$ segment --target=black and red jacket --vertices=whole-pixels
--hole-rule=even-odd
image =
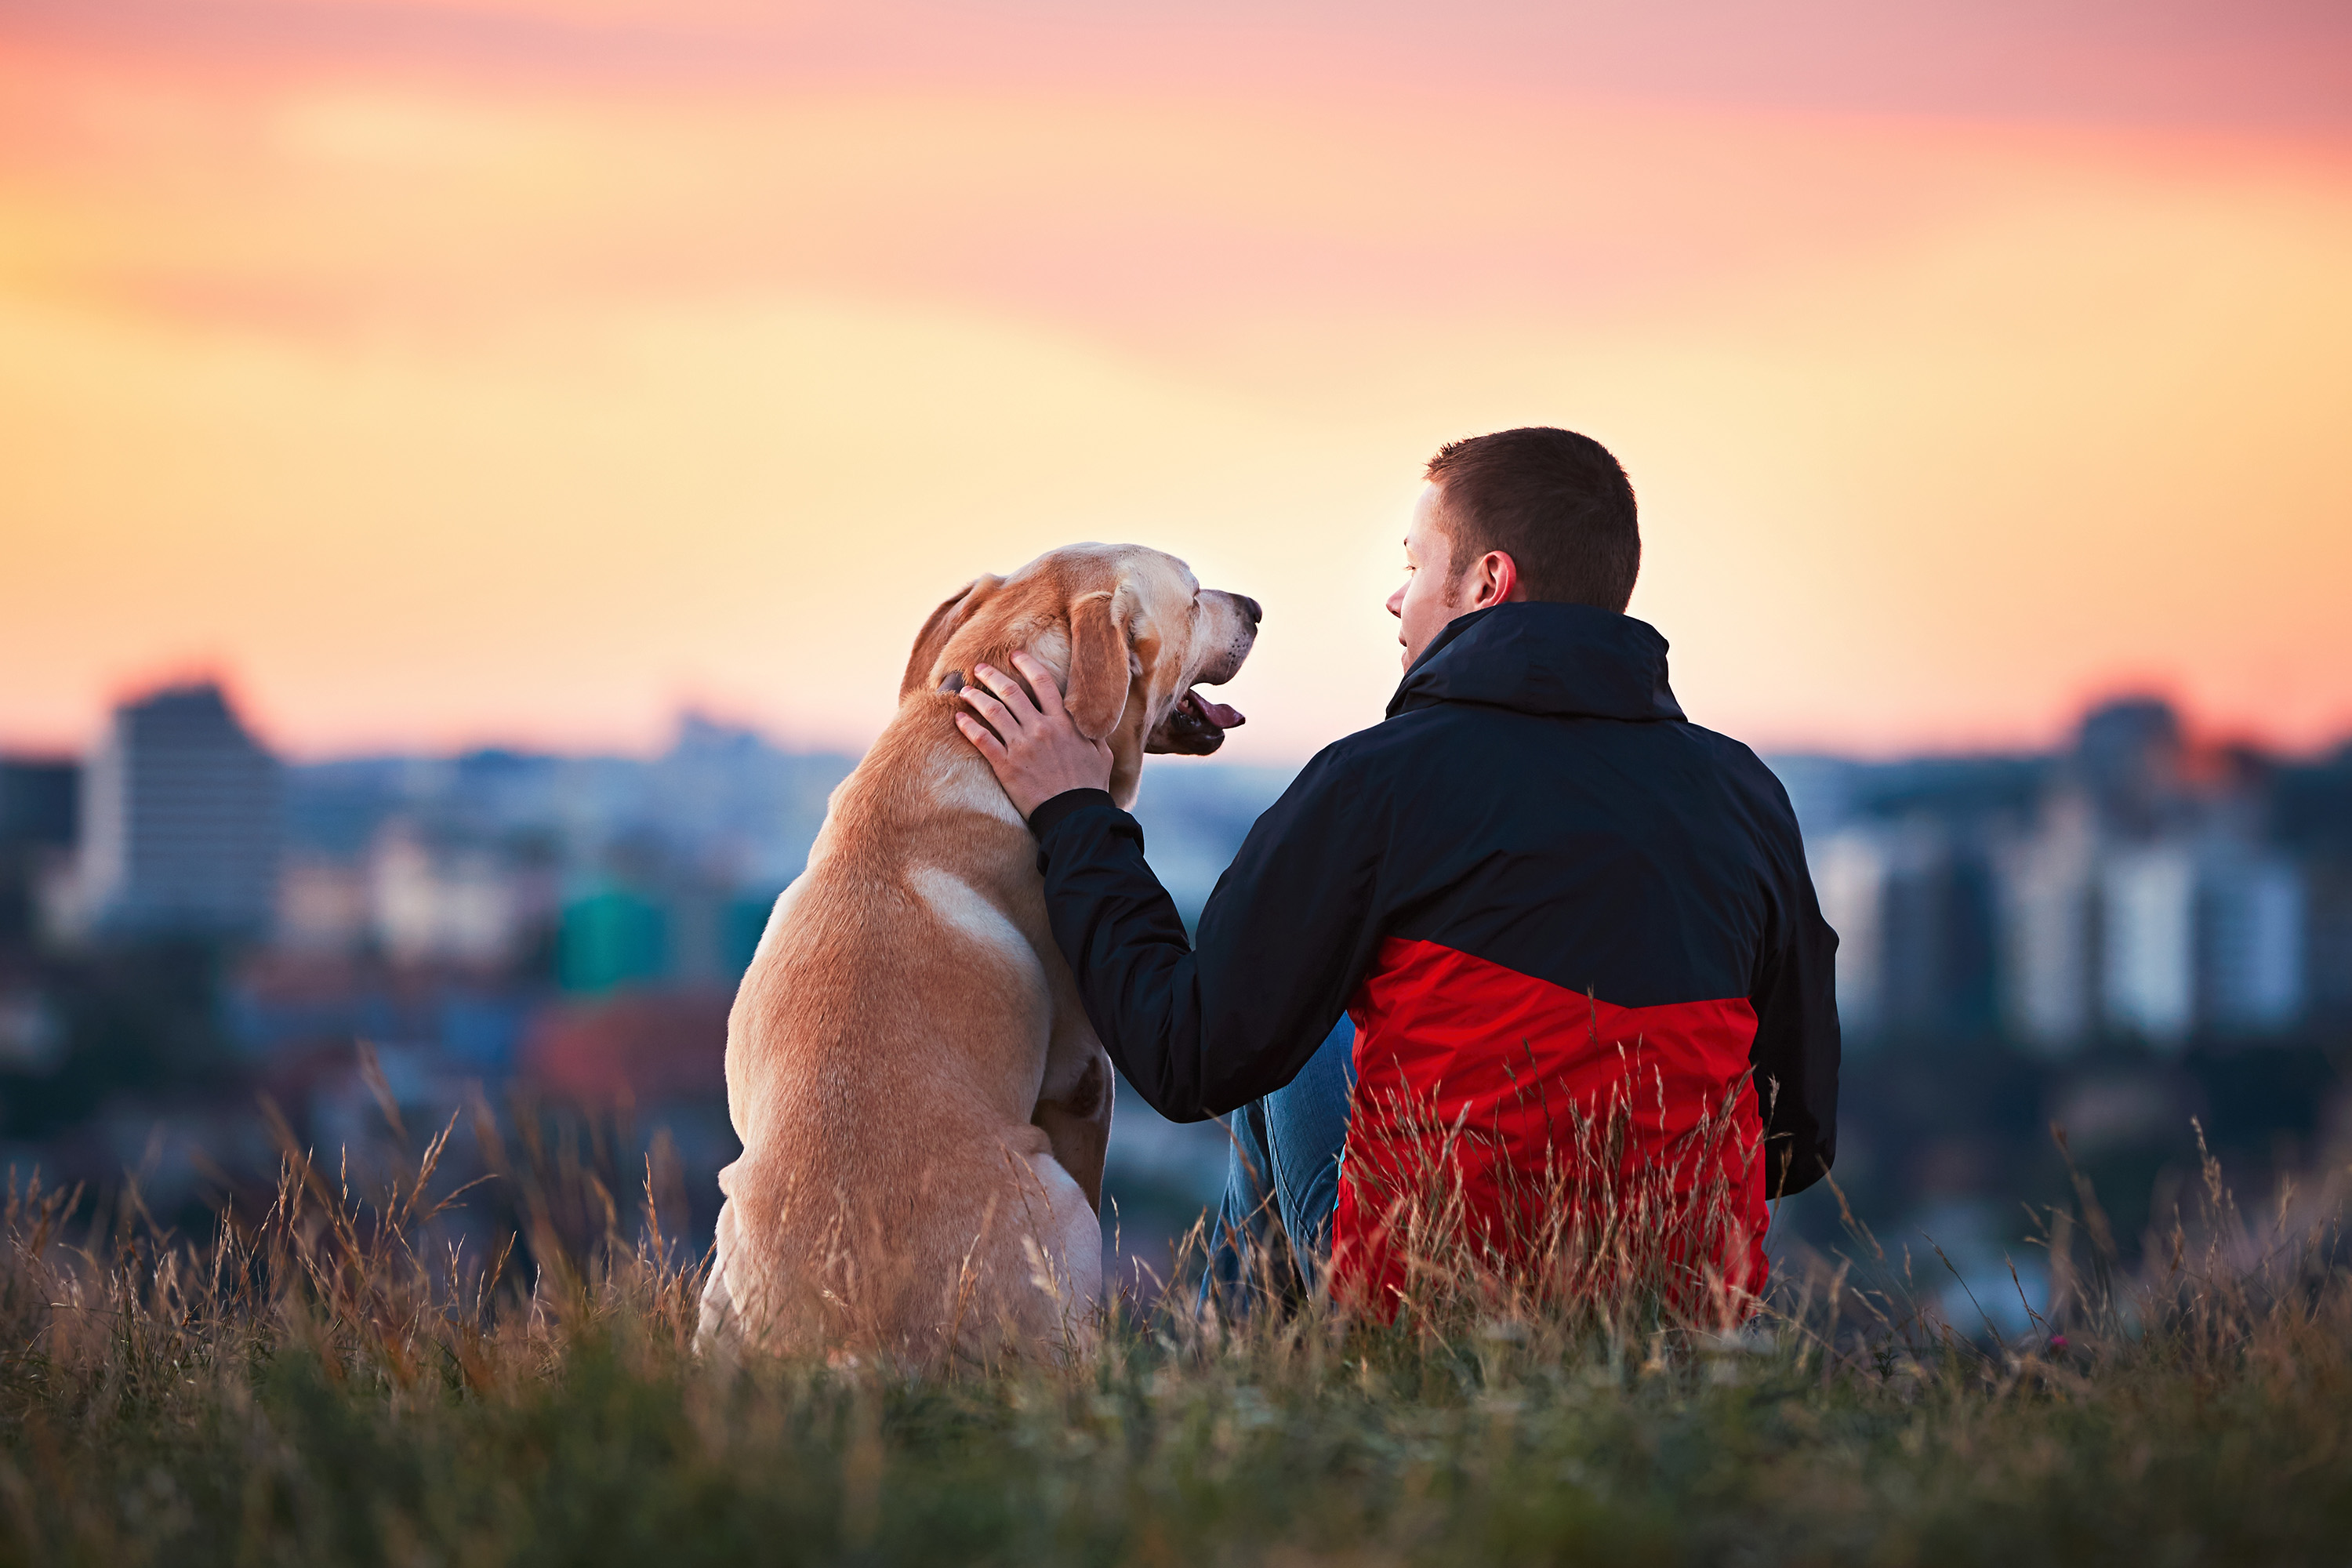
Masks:
[[[1468,1173],[1474,1203],[1499,1204],[1512,1175],[1565,1159],[1562,1106],[1634,1100],[1645,1107],[1629,1158],[1662,1158],[1728,1106],[1736,1137],[1706,1163],[1748,1228],[1718,1259],[1738,1284],[1760,1289],[1765,1197],[1809,1186],[1832,1164],[1840,1043],[1832,978],[1836,938],[1821,917],[1786,792],[1747,746],[1687,721],[1666,683],[1666,642],[1646,623],[1583,605],[1514,602],[1455,619],[1409,670],[1381,723],[1324,749],[1255,826],[1202,912],[1195,943],[1144,859],[1140,826],[1100,791],[1070,791],[1033,814],[1051,922],[1100,1039],[1130,1083],[1161,1114],[1181,1122],[1224,1113],[1288,1083],[1345,1009],[1355,1020],[1358,1080],[1333,1239],[1339,1276],[1377,1288],[1394,1263],[1381,1257],[1377,1176],[1412,1163],[1432,1125],[1394,1114],[1410,1099],[1435,1110],[1435,1123],[1478,1128],[1486,1154]]]

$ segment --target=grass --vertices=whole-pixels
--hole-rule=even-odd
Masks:
[[[1095,1350],[1068,1363],[1011,1360],[925,1379],[870,1363],[702,1364],[689,1352],[699,1272],[662,1242],[652,1205],[618,1202],[592,1173],[530,1156],[492,1178],[514,1196],[520,1236],[481,1258],[448,1243],[466,1195],[433,1195],[448,1132],[369,1185],[291,1155],[268,1202],[198,1244],[152,1226],[128,1192],[91,1234],[68,1196],[10,1184],[0,1283],[0,1561],[98,1564],[462,1564],[746,1562],[1231,1564],[1570,1563],[2341,1563],[2352,1546],[2352,1285],[2334,1251],[2339,1194],[2288,1194],[2258,1219],[2241,1216],[2210,1166],[2198,1213],[2178,1219],[2127,1277],[2091,1194],[2046,1217],[2056,1300],[2028,1338],[2006,1343],[1909,1309],[1904,1274],[1857,1227],[1854,1255],[1784,1281],[1753,1326],[1726,1336],[1665,1321],[1654,1304],[1433,1296],[1386,1326],[1310,1309],[1223,1329],[1178,1305],[1115,1307]],[[596,1215],[594,1234],[565,1239],[560,1212]]]

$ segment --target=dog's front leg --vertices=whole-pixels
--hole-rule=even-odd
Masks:
[[[1089,1051],[1077,1073],[1066,1084],[1047,1083],[1031,1120],[1047,1134],[1054,1157],[1076,1182],[1097,1214],[1101,1211],[1101,1188],[1114,1102],[1114,1076],[1108,1056],[1099,1044],[1089,1042]]]

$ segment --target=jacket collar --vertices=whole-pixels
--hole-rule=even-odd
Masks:
[[[1645,622],[1587,605],[1556,603],[1521,602],[1499,605],[1459,617],[1444,628],[1405,676],[1387,709],[1388,717],[1445,701],[1473,702],[1539,715],[1592,717],[1630,721],[1682,721],[1685,716],[1667,685],[1667,641]]]

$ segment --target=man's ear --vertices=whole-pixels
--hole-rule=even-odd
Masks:
[[[919,633],[898,692],[902,701],[914,689],[928,683],[929,674],[950,637],[1004,581],[994,574],[983,574],[940,604],[932,613]]]
[[[1070,662],[1065,705],[1076,729],[1090,740],[1100,741],[1113,732],[1127,704],[1132,675],[1129,635],[1132,599],[1123,591],[1088,593],[1070,605]]]
[[[1471,574],[1471,608],[1482,609],[1519,597],[1520,582],[1515,558],[1506,552],[1496,550],[1488,552],[1474,563]]]

